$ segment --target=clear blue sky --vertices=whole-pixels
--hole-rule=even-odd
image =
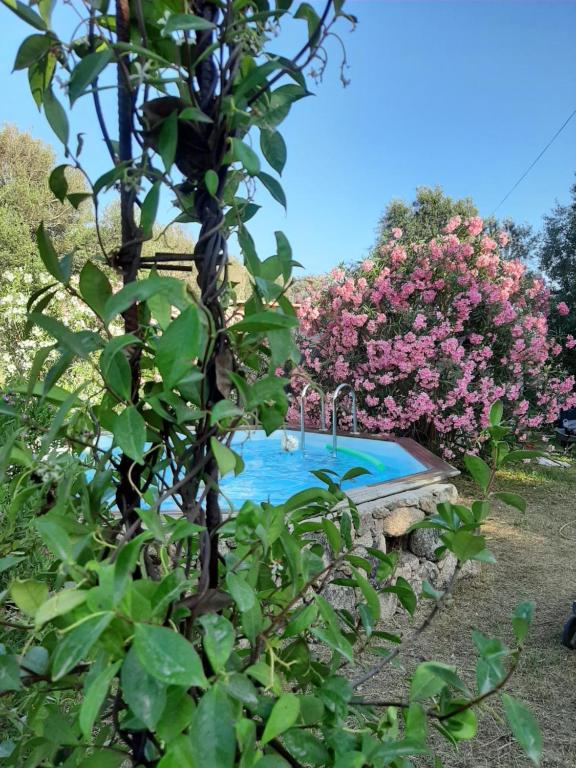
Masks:
[[[283,181],[288,197],[288,216],[271,200],[252,222],[252,228],[263,257],[272,252],[275,228],[284,230],[292,243],[295,257],[314,273],[338,263],[363,257],[371,246],[378,217],[392,197],[411,200],[418,185],[440,185],[452,196],[472,196],[483,215],[488,215],[576,106],[576,60],[574,45],[576,2],[539,2],[504,0],[492,2],[389,2],[385,0],[350,0],[347,8],[359,18],[358,28],[351,35],[346,24],[340,26],[348,54],[350,86],[343,90],[338,79],[339,48],[331,46],[331,61],[323,83],[314,89],[316,96],[296,104],[282,129],[290,150]],[[538,225],[557,198],[566,200],[576,169],[576,117],[498,213]],[[26,33],[25,25],[3,8],[2,22],[0,123],[12,122],[43,139],[53,140],[29,93],[25,73],[9,74],[19,42]],[[107,159],[98,143],[87,143],[88,167],[96,175],[107,168]],[[88,100],[78,111],[75,129],[90,132],[93,128]],[[291,33],[286,42],[297,47]]]

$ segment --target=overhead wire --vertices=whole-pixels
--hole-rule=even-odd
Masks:
[[[572,112],[555,133],[545,146],[520,177],[510,189],[494,209],[491,215],[493,216],[506,201],[526,177],[546,152],[566,127],[576,114],[576,108]]]

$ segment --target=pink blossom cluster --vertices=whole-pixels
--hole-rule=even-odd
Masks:
[[[494,238],[486,234],[480,217],[465,220],[454,216],[440,235],[427,243],[407,243],[400,228],[393,231],[391,239],[372,258],[357,265],[337,268],[327,275],[302,285],[298,296],[303,370],[329,392],[344,381],[353,385],[358,395],[358,421],[365,431],[414,436],[450,458],[475,446],[493,401],[502,399],[519,435],[555,421],[561,408],[576,406],[575,378],[563,375],[556,360],[563,347],[548,332],[549,293],[542,279],[528,274],[521,262],[503,259],[498,250],[508,242],[505,232]],[[318,403],[309,399],[311,420],[318,416]],[[303,384],[296,375],[293,382],[295,394]],[[569,307],[557,305],[558,312],[566,315]],[[576,342],[569,336],[565,346],[573,348]],[[296,406],[289,415],[296,418]]]

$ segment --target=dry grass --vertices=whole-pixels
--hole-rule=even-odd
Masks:
[[[471,636],[473,629],[511,640],[510,616],[517,603],[532,599],[537,605],[534,621],[520,665],[507,690],[528,705],[540,724],[544,739],[543,768],[576,768],[576,651],[568,651],[560,645],[560,634],[576,594],[576,470],[546,470],[539,468],[533,471],[509,473],[500,480],[500,487],[523,494],[529,504],[525,514],[500,505],[485,530],[489,547],[498,560],[496,565],[484,567],[482,574],[473,580],[461,581],[454,590],[454,599],[402,661],[408,669],[425,658],[436,658],[455,665],[472,685],[474,680],[474,652]],[[497,701],[491,698],[480,714],[478,739],[461,745],[457,752],[439,738],[437,744],[446,768],[524,768],[530,764],[510,737]],[[363,693],[380,698],[386,696],[377,681],[372,681]],[[460,479],[457,483],[463,497],[473,492],[472,486]],[[386,687],[389,693],[392,681],[388,678]]]

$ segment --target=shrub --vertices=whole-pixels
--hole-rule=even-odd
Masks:
[[[329,392],[343,381],[354,385],[359,399],[359,423],[366,431],[414,436],[450,459],[474,445],[487,421],[490,403],[501,398],[518,435],[556,420],[560,408],[576,403],[573,377],[565,377],[555,360],[563,348],[548,334],[548,290],[541,278],[529,274],[520,261],[503,259],[500,254],[508,239],[504,232],[495,239],[485,234],[482,219],[452,217],[439,235],[428,242],[408,241],[400,228],[393,228],[391,237],[366,262],[336,269],[322,278],[301,285],[299,299],[302,368]],[[294,376],[293,385],[298,390],[300,378]],[[310,397],[312,417],[317,406]]]

